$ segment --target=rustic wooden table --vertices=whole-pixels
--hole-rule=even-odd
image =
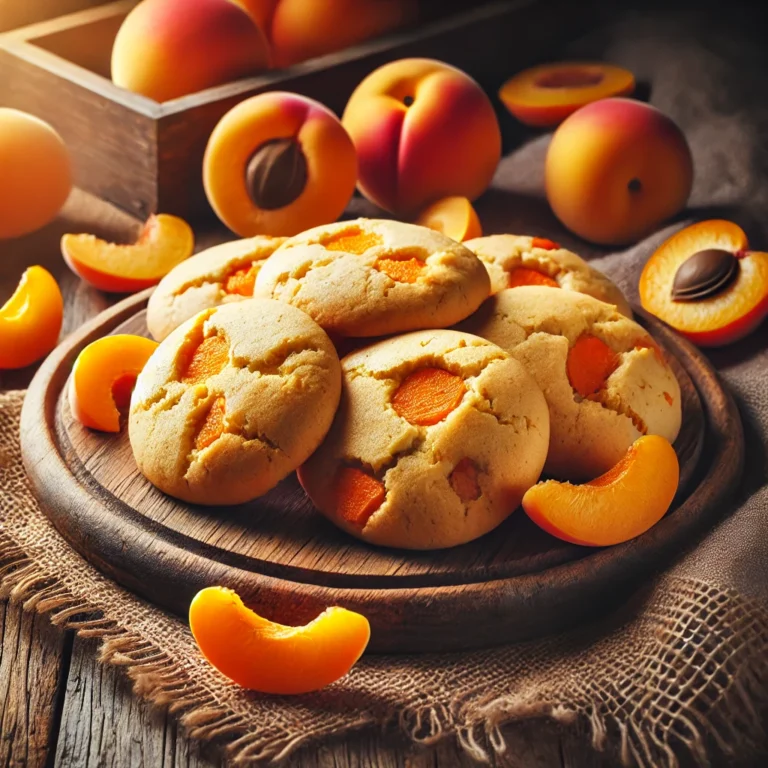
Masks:
[[[129,681],[118,668],[99,665],[97,642],[75,636],[50,624],[46,617],[23,612],[19,605],[1,601],[0,610],[0,766],[78,766],[152,766],[219,766],[223,761],[214,748],[186,738],[174,718],[133,695]],[[118,299],[88,288],[68,270],[61,257],[58,244],[63,231],[89,231],[129,239],[139,224],[123,213],[78,191],[73,194],[58,220],[33,235],[13,241],[0,241],[0,306],[11,295],[24,268],[37,263],[49,269],[59,281],[65,300],[64,336]],[[315,768],[429,766],[452,767],[477,765],[450,741],[431,749],[412,750],[406,743],[396,744],[375,733],[296,754],[288,765]],[[509,752],[498,764],[542,768],[614,766],[615,762],[592,752],[584,738],[538,724],[509,734]],[[0,391],[26,387],[34,373],[34,368],[0,373]],[[199,238],[199,247],[217,237],[216,233]]]

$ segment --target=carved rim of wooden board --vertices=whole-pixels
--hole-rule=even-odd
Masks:
[[[26,395],[21,418],[21,443],[25,465],[41,507],[63,536],[92,563],[125,587],[183,617],[195,591],[210,584],[224,584],[238,590],[248,604],[270,618],[288,623],[302,624],[330,605],[341,605],[365,613],[372,625],[372,652],[414,652],[460,650],[529,639],[560,630],[598,616],[619,605],[635,589],[658,572],[714,522],[741,476],[744,459],[743,431],[737,407],[704,356],[696,348],[655,319],[637,310],[638,318],[674,359],[683,390],[693,391],[695,428],[690,430],[681,457],[687,487],[674,510],[647,533],[625,544],[589,552],[580,558],[536,572],[457,583],[386,587],[380,583],[359,587],[313,583],[293,578],[283,578],[248,570],[216,557],[216,548],[178,535],[143,517],[101,487],[77,478],[66,462],[66,449],[57,436],[56,414],[73,362],[83,346],[110,332],[145,308],[151,290],[129,297],[92,320],[58,347],[41,366]],[[700,401],[689,384],[694,382]]]

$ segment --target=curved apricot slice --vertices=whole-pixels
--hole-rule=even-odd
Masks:
[[[522,506],[530,518],[545,531],[568,542],[588,546],[609,546],[629,540],[647,531],[663,517],[673,501],[679,482],[679,462],[673,447],[664,437],[648,435],[637,439],[621,460],[605,474],[583,485],[574,485],[553,480],[541,482],[529,489],[523,497]]]
[[[119,408],[127,407],[136,378],[158,345],[155,341],[137,335],[121,334],[104,337],[93,342],[84,348],[77,357],[70,377],[67,391],[70,408],[75,419],[87,427],[107,432],[120,432],[120,417]]]
[[[452,196],[437,201],[424,210],[418,218],[416,224],[442,233],[459,242],[482,236],[482,228],[477,214],[468,198],[459,196]]]
[[[268,694],[300,694],[319,690],[346,675],[363,653],[369,641],[370,628],[368,620],[360,614],[338,607],[330,608],[305,626],[289,627],[268,621],[246,607],[235,591],[222,587],[209,587],[199,592],[190,604],[189,619],[191,631],[203,656],[221,673],[242,687]]]
[[[752,332],[768,315],[768,253],[749,250],[746,234],[734,223],[723,220],[708,220],[684,228],[664,242],[653,254],[644,267],[639,284],[640,301],[643,307],[700,346],[718,346],[733,342]]]
[[[396,391],[392,399],[393,408],[401,416],[411,423],[420,426],[428,426],[436,424],[442,420],[458,406],[466,390],[464,382],[461,377],[439,368],[421,368],[412,373],[404,379]]]
[[[572,387],[582,398],[586,398],[600,390],[604,385],[607,379],[619,365],[619,356],[601,340],[594,336],[586,334],[579,338],[569,351],[566,363],[567,374]]]
[[[0,309],[0,369],[14,369],[28,366],[46,355],[56,346],[63,322],[63,298],[57,283],[51,274],[41,266],[31,266],[24,272],[14,293]]]
[[[582,106],[601,99],[631,94],[635,88],[635,78],[628,70],[601,62],[589,63],[564,62],[537,66],[523,71],[505,82],[499,92],[500,99],[511,113],[520,121],[530,126],[547,127],[556,125]]]
[[[62,254],[69,267],[82,279],[100,290],[117,293],[129,293],[145,289],[158,283],[172,268],[192,255],[194,248],[194,235],[189,225],[183,220],[174,216],[160,214],[149,217],[137,241],[131,245],[121,245],[108,242],[89,234],[65,234],[61,241]]]
[[[543,273],[538,270],[525,267],[517,267],[508,274],[508,287],[510,288],[528,285],[540,285],[558,288],[560,287],[556,280]]]

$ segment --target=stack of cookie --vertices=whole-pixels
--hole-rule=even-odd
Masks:
[[[360,219],[315,228],[289,239],[254,238],[220,246],[182,263],[160,283],[148,306],[148,327],[161,344],[139,377],[131,403],[130,440],[140,470],[161,490],[192,503],[215,505],[249,502],[294,471],[317,508],[344,531],[375,544],[416,549],[442,548],[467,542],[492,530],[519,506],[522,496],[545,473],[564,480],[588,480],[611,468],[641,434],[658,434],[673,442],[681,425],[681,402],[678,381],[650,335],[632,319],[628,304],[616,286],[574,254],[545,239],[506,235],[481,238],[462,244],[430,229],[395,221]]]

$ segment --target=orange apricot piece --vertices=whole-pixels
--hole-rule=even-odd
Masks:
[[[600,390],[604,385],[607,379],[619,365],[619,359],[617,354],[601,340],[594,336],[586,334],[580,337],[569,351],[566,364],[568,378],[573,388],[582,398],[586,398]]]
[[[556,250],[560,248],[560,244],[547,238],[533,237],[532,240],[531,247],[546,250]]]
[[[466,390],[464,382],[461,377],[443,369],[433,368],[420,368],[405,378],[396,391],[392,399],[393,408],[402,417],[414,425],[427,426],[436,424],[448,416],[459,404]]]
[[[61,240],[61,251],[66,262],[76,275],[99,290],[116,293],[129,293],[145,289],[156,284],[174,267],[192,255],[194,248],[194,236],[191,228],[185,221],[174,216],[161,214],[149,216],[135,244],[125,245],[111,243],[89,234],[65,234]]]
[[[527,285],[540,285],[559,288],[559,284],[552,278],[538,270],[525,267],[517,267],[508,273],[508,287],[512,288]]]
[[[621,460],[605,474],[588,483],[577,485],[551,480],[541,482],[529,489],[523,497],[522,506],[531,520],[549,533],[565,541],[586,546],[608,546],[627,541],[647,531],[663,517],[673,501],[679,482],[679,463],[675,450],[665,438],[648,434],[636,440]]]
[[[723,220],[707,220],[684,228],[669,238],[655,251],[646,264],[640,277],[639,290],[642,307],[658,317],[699,346],[719,346],[739,340],[757,328],[768,315],[768,253],[750,250],[746,235],[736,224]]]
[[[353,228],[336,233],[320,242],[326,250],[335,251],[340,251],[353,254],[363,254],[369,249],[383,244],[383,239],[379,234],[372,232],[363,232],[358,226]]]
[[[253,296],[256,278],[261,264],[256,263],[242,268],[235,271],[227,277],[224,287],[225,293],[249,297]]]
[[[129,404],[132,391],[137,377],[159,344],[145,337],[127,334],[119,334],[104,337],[91,343],[80,352],[74,364],[67,391],[70,408],[74,418],[85,426],[105,432],[120,432],[120,408],[126,408]]]
[[[416,220],[416,224],[442,233],[456,241],[461,242],[482,236],[482,228],[477,214],[468,198],[460,196],[451,196],[437,201],[425,209]]]
[[[481,491],[478,480],[478,472],[477,467],[471,459],[464,458],[458,462],[449,476],[449,481],[452,488],[459,497],[464,503],[477,499],[481,495]]]
[[[0,369],[12,369],[23,368],[35,362],[46,355],[56,346],[63,322],[63,298],[57,283],[51,274],[41,266],[31,266],[24,272],[14,293],[0,309]]]
[[[269,621],[246,607],[234,590],[216,586],[203,589],[193,598],[189,611],[190,628],[201,653],[218,671],[243,688],[269,694],[301,694],[319,690],[345,676],[365,651],[370,638],[370,624],[364,616],[340,607],[331,607],[305,626],[291,627]]]
[[[376,269],[398,282],[409,283],[415,283],[421,274],[425,265],[423,261],[415,257],[409,258],[382,258],[377,261],[375,265]]]
[[[180,379],[183,383],[193,385],[203,383],[209,378],[219,373],[226,365],[229,359],[229,345],[225,337],[221,335],[216,335],[205,338],[191,353],[183,366]]]
[[[377,511],[385,499],[386,493],[384,486],[380,481],[361,470],[353,467],[343,467],[338,472],[334,487],[335,502],[337,511],[340,517],[356,526],[363,528],[367,523],[372,514]]]
[[[519,73],[505,82],[499,92],[500,99],[508,110],[519,120],[528,125],[540,127],[555,126],[580,107],[600,99],[631,94],[636,86],[634,76],[628,70],[601,62],[590,63],[563,62],[536,66]]]
[[[226,402],[224,397],[218,397],[212,404],[195,438],[195,449],[202,450],[212,444],[222,435],[224,426],[224,418],[226,414]]]

